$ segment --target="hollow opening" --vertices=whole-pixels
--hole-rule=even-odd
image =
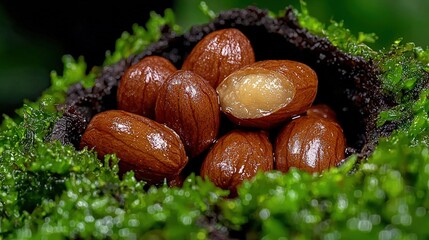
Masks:
[[[296,18],[291,8],[287,9],[285,16],[277,19],[270,18],[267,11],[252,7],[245,9],[230,10],[223,12],[211,22],[205,25],[195,26],[183,35],[178,35],[165,28],[160,40],[151,45],[144,51],[103,69],[96,81],[96,85],[90,89],[85,89],[80,85],[73,86],[69,91],[63,117],[57,123],[54,127],[51,138],[77,146],[80,139],[89,121],[96,113],[116,107],[116,89],[121,76],[127,68],[144,57],[150,55],[162,56],[170,60],[179,69],[187,56],[195,45],[207,34],[219,29],[235,27],[248,37],[254,49],[256,61],[271,59],[287,59],[301,62],[307,64],[318,74],[318,91],[314,104],[323,103],[328,105],[336,112],[338,120],[344,130],[347,140],[347,145],[359,153],[365,148],[372,150],[371,145],[375,145],[380,134],[376,128],[375,123],[378,113],[394,103],[382,93],[377,68],[374,64],[361,58],[349,55],[336,48],[326,39],[313,35],[300,27]]]

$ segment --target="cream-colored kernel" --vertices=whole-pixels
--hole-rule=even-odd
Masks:
[[[263,69],[254,69],[250,70],[238,71],[229,76],[218,86],[217,90],[220,100],[220,104],[223,110],[238,118],[243,118],[245,119],[262,117],[270,114],[290,103],[294,96],[295,90],[292,84],[282,75],[276,72]]]

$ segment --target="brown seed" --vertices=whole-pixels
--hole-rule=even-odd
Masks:
[[[117,93],[117,99],[118,109],[141,115],[153,119],[154,117],[154,111],[156,98],[159,90],[166,78],[177,70],[175,66],[167,59],[159,56],[146,56],[137,63],[127,69],[122,76],[119,82]]]
[[[306,115],[310,116],[319,117],[326,119],[332,120],[333,121],[337,121],[336,114],[334,110],[329,106],[325,104],[315,104],[317,105],[313,105],[306,111]]]
[[[287,60],[264,60],[244,67],[232,73],[220,83],[216,90],[219,96],[221,109],[231,121],[241,126],[263,128],[270,128],[278,125],[296,115],[304,113],[312,104],[316,96],[318,80],[315,72],[308,66],[299,62]]]
[[[187,176],[183,175],[184,174],[180,174],[178,175],[174,178],[173,178],[167,183],[169,187],[179,187],[179,188],[183,186],[183,184],[185,181]]]
[[[95,115],[90,122],[81,139],[80,148],[94,149],[101,160],[106,154],[115,154],[120,158],[119,165],[121,173],[133,170],[137,179],[146,181],[150,184],[162,183],[164,179],[173,179],[178,175],[188,162],[184,147],[178,135],[171,129],[148,118],[121,110],[108,110]]]
[[[219,131],[220,119],[220,110],[217,95],[214,89],[200,76],[190,71],[182,70],[178,70],[167,79],[165,83],[161,88],[156,102],[155,115],[156,113],[155,121],[165,124],[178,133],[182,140],[189,157],[193,158],[205,151],[216,139]]]
[[[191,70],[200,75],[210,82],[211,86],[215,88],[227,75],[244,66],[255,62],[255,58],[253,49],[249,40],[240,30],[233,28],[218,30],[207,35],[201,40],[197,44],[192,50],[185,60],[182,66],[182,69],[187,70]]]
[[[298,168],[311,173],[320,172],[331,167],[335,167],[345,157],[346,140],[344,136],[342,128],[336,122],[318,117],[304,116],[293,120],[283,127],[276,138],[275,149],[275,169],[286,172],[292,167]]]
[[[255,176],[258,171],[268,171],[273,169],[273,152],[272,145],[269,140],[266,132],[260,131],[247,131],[235,129],[221,137],[211,148],[203,162],[200,173],[203,178],[207,178],[217,186],[223,189],[230,190],[232,196],[236,194],[236,187],[246,179],[250,179]]]

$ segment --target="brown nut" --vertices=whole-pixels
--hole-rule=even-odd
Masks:
[[[180,187],[178,188],[182,187],[185,181],[187,176],[183,174],[180,174],[178,175],[174,178],[168,181],[168,183],[167,183],[169,187]]]
[[[178,175],[188,162],[184,147],[178,135],[171,129],[148,118],[121,110],[108,110],[95,115],[90,122],[81,139],[80,148],[86,147],[90,149],[94,148],[97,153],[99,158],[103,158],[107,154],[116,154],[120,159],[119,164],[120,172],[123,173],[130,170],[133,170],[137,179],[146,181],[150,184],[162,183],[164,179],[173,179]]]
[[[249,40],[240,30],[233,28],[226,29],[218,30],[207,35],[201,40],[197,44],[186,58],[182,66],[182,69],[187,70],[191,70],[200,75],[205,79],[210,82],[211,86],[215,88],[227,75],[244,66],[255,62],[254,52]]]
[[[122,76],[119,82],[117,93],[117,99],[118,109],[141,115],[153,119],[154,117],[154,113],[155,103],[159,88],[161,87],[166,78],[177,70],[175,66],[167,59],[159,56],[146,56],[137,63],[127,69]]]
[[[313,105],[306,111],[306,115],[310,116],[319,117],[326,119],[328,119],[336,122],[337,120],[336,114],[334,110],[329,106],[326,104],[324,104],[320,103],[322,104],[317,104]]]
[[[304,116],[293,120],[283,127],[276,138],[275,149],[275,169],[286,172],[292,167],[298,168],[311,173],[320,172],[331,167],[335,167],[345,156],[346,140],[344,136],[342,128],[336,122],[318,117]]]
[[[308,66],[299,62],[287,60],[264,60],[244,67],[234,72],[224,79],[216,89],[220,100],[221,109],[231,121],[241,126],[263,128],[270,128],[278,125],[295,115],[303,113],[311,106],[316,96],[318,80],[316,73]]]
[[[207,149],[216,139],[219,131],[220,119],[220,109],[216,92],[201,76],[190,71],[182,70],[178,70],[168,78],[160,90],[156,103],[155,114],[155,118],[157,122],[165,124],[174,130],[181,138],[185,146],[188,156],[192,158],[198,155]]]
[[[236,187],[246,179],[250,179],[255,176],[258,171],[268,171],[273,169],[273,150],[271,142],[269,141],[267,133],[263,131],[246,131],[237,129],[229,132],[221,137],[213,146],[204,160],[200,170],[200,174],[203,178],[207,178],[217,186],[223,189],[229,190],[232,196],[236,194]]]

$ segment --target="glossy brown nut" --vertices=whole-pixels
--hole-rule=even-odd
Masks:
[[[187,176],[183,175],[184,174],[180,174],[178,175],[174,178],[172,178],[172,179],[167,182],[169,183],[167,183],[169,187],[179,187],[179,188],[183,186],[183,184],[185,181]]]
[[[240,30],[233,28],[226,29],[218,30],[207,35],[201,40],[197,44],[186,58],[182,66],[182,70],[191,70],[200,75],[205,79],[210,82],[211,86],[215,88],[227,75],[244,66],[255,62],[255,58],[253,49],[249,40]]]
[[[188,162],[184,147],[178,135],[171,129],[148,118],[121,110],[108,110],[95,115],[90,122],[81,139],[80,148],[94,149],[101,160],[106,154],[115,154],[120,158],[119,165],[121,173],[131,170],[133,170],[137,179],[146,181],[150,184],[156,184],[161,183],[166,179],[173,179],[178,175]]]
[[[175,66],[167,59],[159,56],[146,56],[137,63],[127,69],[122,76],[119,82],[117,93],[117,104],[119,109],[144,116],[153,119],[154,117],[154,111],[156,99],[159,90],[166,78],[177,70]]]
[[[223,189],[230,190],[231,195],[235,195],[237,186],[241,184],[243,180],[250,179],[255,176],[258,171],[268,171],[273,169],[273,148],[266,132],[260,131],[254,131],[232,130],[218,140],[213,146],[204,160],[201,168],[200,173],[203,178],[207,178],[217,186]]]
[[[220,123],[220,109],[216,92],[202,77],[190,71],[182,70],[178,70],[167,79],[165,83],[161,88],[156,103],[155,114],[155,118],[157,122],[165,124],[176,132],[181,138],[185,146],[188,156],[192,158],[200,154],[213,144],[218,135]]]
[[[263,60],[244,67],[234,72],[222,81],[216,89],[219,96],[221,109],[231,121],[241,126],[261,128],[265,129],[274,127],[296,115],[304,113],[312,104],[316,96],[318,80],[316,73],[309,66],[299,62],[287,60]]]
[[[336,113],[335,112],[331,107],[326,104],[314,104],[316,105],[312,105],[306,112],[306,115],[310,116],[319,117],[330,120],[335,121],[337,121]]]
[[[342,128],[336,122],[318,117],[304,116],[293,120],[283,127],[276,139],[275,148],[275,169],[286,172],[293,167],[312,173],[317,172],[321,172],[326,169],[336,166],[345,156],[346,140],[344,136]]]

